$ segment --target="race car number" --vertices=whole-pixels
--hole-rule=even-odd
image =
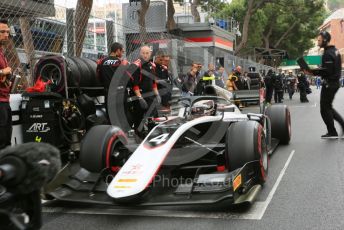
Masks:
[[[149,140],[149,142],[154,144],[156,146],[166,142],[168,139],[169,134],[167,133],[163,133],[165,134],[162,134]]]

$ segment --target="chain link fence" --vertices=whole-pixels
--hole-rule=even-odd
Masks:
[[[124,42],[123,35],[114,33],[118,31],[114,28],[121,25],[113,18],[98,18],[88,14],[86,9],[80,7],[78,12],[74,9],[68,9],[64,7],[53,4],[53,1],[22,1],[2,0],[0,3],[0,18],[8,19],[11,32],[11,37],[10,42],[5,49],[5,54],[11,67],[18,73],[25,76],[28,81],[23,85],[33,85],[32,74],[35,64],[40,57],[44,55],[58,55],[79,56],[91,59],[96,60],[102,55],[107,54],[109,43],[115,41]],[[86,30],[80,31],[83,23],[86,23]],[[80,44],[82,51],[78,54]],[[78,20],[74,20],[77,16]],[[80,39],[84,36],[84,40]]]
[[[176,33],[172,34],[167,32],[165,27],[166,17],[166,2],[152,2],[149,9],[144,30],[138,25],[138,10],[141,4],[124,4],[113,11],[109,10],[107,18],[98,18],[88,14],[90,9],[69,9],[54,4],[52,0],[40,1],[1,0],[0,5],[0,18],[8,18],[11,31],[11,42],[5,50],[5,54],[12,68],[29,80],[23,85],[33,85],[32,74],[36,62],[41,56],[57,54],[71,56],[80,56],[95,60],[103,55],[107,55],[109,46],[116,41],[124,44],[128,60],[133,61],[138,57],[140,45],[144,42],[151,46],[154,53],[160,48],[171,54],[171,57],[175,64],[175,74],[185,73],[195,61],[203,64],[206,71],[208,63],[212,63],[218,66],[224,66],[228,73],[235,65],[241,65],[246,71],[250,67],[255,67],[257,71],[266,71],[271,67],[258,64],[250,60],[239,58],[223,50],[218,50],[187,41]],[[79,30],[86,23],[86,31]],[[226,29],[221,25],[215,24],[221,29]]]

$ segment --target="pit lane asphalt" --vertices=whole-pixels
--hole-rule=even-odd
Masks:
[[[61,206],[58,202],[47,205],[43,208],[43,225],[42,229],[47,230],[62,229],[66,230],[110,229],[233,229],[344,229],[344,149],[344,139],[336,140],[323,140],[319,137],[326,132],[325,127],[321,119],[319,109],[319,102],[320,90],[313,89],[313,93],[309,96],[310,104],[299,103],[299,93],[295,94],[293,100],[289,100],[285,93],[285,104],[289,105],[292,117],[292,139],[289,146],[279,146],[270,159],[269,178],[258,197],[256,204],[250,208],[236,209],[228,211],[221,210],[217,211],[201,207],[193,208],[183,208],[180,212],[180,208],[148,208],[150,212],[128,210],[124,209],[117,210],[104,207],[97,207],[93,208],[71,204]],[[344,115],[344,88],[341,88],[336,97],[334,105],[340,114]],[[250,213],[254,215],[262,211],[260,205],[267,204],[266,208],[261,219],[257,218],[250,219]],[[266,203],[270,193],[271,202]],[[280,182],[276,188],[276,182],[279,177]],[[276,191],[272,194],[271,192],[275,185]],[[281,174],[282,168],[285,168],[285,173]],[[88,213],[86,214],[73,214],[75,213]]]

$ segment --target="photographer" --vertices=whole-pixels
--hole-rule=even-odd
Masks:
[[[9,40],[10,30],[6,21],[8,20],[0,19],[0,149],[4,148],[11,145],[12,127],[12,114],[11,109],[9,103],[11,84],[10,80],[9,80],[12,73],[12,69],[9,66],[4,54],[4,49]]]

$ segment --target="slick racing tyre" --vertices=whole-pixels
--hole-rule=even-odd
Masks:
[[[230,125],[227,131],[226,136],[226,156],[225,154],[228,169],[231,171],[242,167],[247,163],[252,161],[259,160],[260,166],[260,184],[265,182],[268,171],[269,162],[268,157],[268,152],[265,138],[263,128],[258,122],[254,121],[240,121]]]
[[[291,137],[291,123],[290,112],[287,106],[285,105],[272,105],[274,106],[269,106],[266,110],[266,116],[270,117],[271,127],[271,134],[272,138],[275,138],[279,140],[281,144],[289,144]]]
[[[99,172],[105,168],[111,168],[113,165],[113,157],[121,155],[120,148],[127,144],[127,139],[125,135],[121,129],[115,126],[107,125],[99,125],[91,128],[88,132],[83,139],[81,143],[80,158],[80,163],[81,167],[91,172]]]

